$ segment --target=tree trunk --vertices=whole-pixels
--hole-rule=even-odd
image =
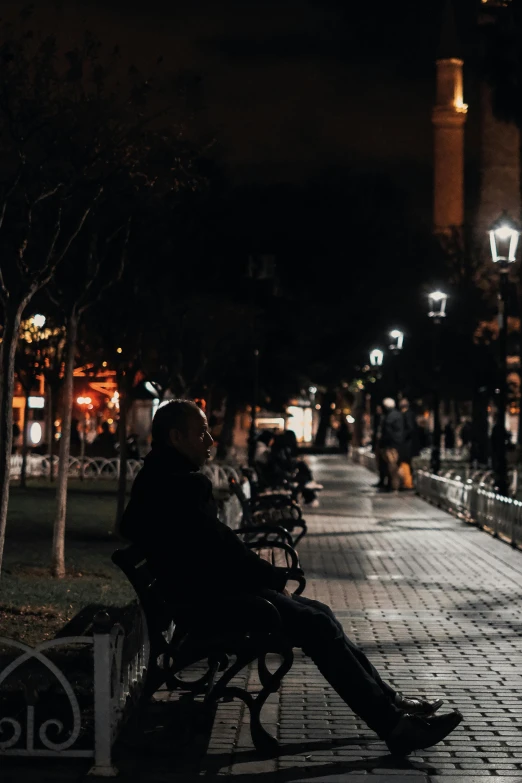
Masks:
[[[218,441],[218,445],[216,453],[216,458],[220,460],[225,460],[233,443],[233,434],[238,404],[236,400],[232,399],[229,394],[227,398],[225,412],[221,434]]]
[[[127,423],[128,401],[126,378],[124,376],[119,384],[119,403],[120,407],[119,428],[119,455],[120,465],[118,479],[117,502],[117,507],[115,525],[115,531],[118,535],[121,520],[125,508],[126,500],[127,478]]]
[[[73,399],[73,377],[79,317],[75,307],[70,314],[67,323],[67,339],[65,360],[64,383],[62,399],[62,424],[59,453],[58,478],[56,498],[57,504],[53,535],[51,572],[54,577],[61,578],[65,576],[64,542],[67,502],[67,493],[70,447],[71,424]]]
[[[19,334],[22,311],[31,297],[27,296],[17,307],[10,308],[4,307],[4,323],[1,356],[2,393],[0,403],[0,573],[1,575],[5,537],[9,496],[10,462],[13,434],[13,413],[12,408],[14,392],[15,355]]]
[[[335,394],[330,391],[324,394],[321,406],[319,423],[315,439],[315,446],[321,448],[325,447],[326,439],[330,425],[330,419],[332,410],[331,405],[335,400]]]
[[[24,391],[24,409],[22,439],[22,460],[20,480],[20,486],[25,489],[27,485],[26,477],[27,469],[28,443],[28,419],[29,407],[28,400],[30,392],[26,388]]]
[[[54,409],[55,405],[55,400],[51,384],[48,381],[46,385],[47,399],[47,432],[48,444],[49,466],[49,479],[52,484],[54,480],[54,466],[53,462],[54,450],[54,427],[55,413]]]

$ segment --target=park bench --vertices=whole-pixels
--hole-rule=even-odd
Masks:
[[[254,746],[262,752],[272,752],[278,743],[261,724],[261,710],[270,693],[276,692],[293,662],[292,644],[285,635],[279,613],[273,604],[259,596],[249,595],[227,598],[194,616],[191,608],[167,599],[144,556],[134,544],[113,553],[112,560],[125,574],[134,588],[145,619],[150,649],[146,676],[139,705],[140,710],[163,684],[170,690],[180,689],[203,697],[203,703],[210,716],[220,700],[241,699],[249,709],[251,735]],[[245,543],[260,554],[269,552],[272,563],[284,562],[290,580],[298,582],[297,594],[301,593],[306,583],[295,551],[284,540],[273,541],[274,531],[255,531],[255,537]],[[235,676],[256,660],[261,688],[257,695],[230,683]],[[182,678],[182,671],[201,661],[206,661],[204,674],[192,681]],[[268,654],[276,654],[283,659],[275,671],[270,671],[266,662]]]
[[[251,500],[246,497],[238,481],[230,476],[229,481],[230,491],[239,501],[242,511],[242,527],[269,526],[276,526],[284,529],[293,535],[290,543],[295,548],[307,531],[306,522],[303,518],[300,506],[293,498],[291,494],[283,492],[270,492],[263,494],[256,494]]]

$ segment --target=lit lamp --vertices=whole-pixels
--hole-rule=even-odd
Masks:
[[[34,314],[36,315],[32,316],[31,320],[34,326],[38,329],[42,329],[45,325],[46,321],[46,317],[44,315],[40,314]]]
[[[508,274],[510,265],[516,262],[516,254],[520,233],[520,226],[504,211],[488,230],[492,262],[497,265],[499,273],[499,306],[498,310],[499,332],[499,382],[496,397],[497,419],[494,427],[493,442],[495,484],[499,494],[506,496],[508,492],[506,446],[506,430],[505,421],[507,402],[507,311],[509,280]]]
[[[446,315],[446,305],[448,297],[444,292],[437,290],[428,294],[428,298],[429,306],[428,315],[435,327],[432,334],[433,347],[433,439],[430,468],[432,473],[438,474],[440,470],[441,458],[441,433],[440,410],[440,371],[441,369],[439,355],[439,327]]]
[[[428,295],[429,305],[429,311],[428,316],[433,319],[434,323],[439,323],[446,315],[447,294],[437,290]]]
[[[369,353],[370,359],[370,363],[372,367],[381,367],[383,363],[384,353],[381,349],[374,349]]]
[[[500,272],[507,271],[509,265],[516,262],[516,254],[520,233],[520,227],[508,215],[505,210],[498,219],[493,223],[488,232],[490,241],[490,246],[493,263],[498,263]]]
[[[392,341],[389,346],[390,350],[397,352],[401,350],[403,346],[404,334],[401,330],[396,329],[389,332],[389,336]]]

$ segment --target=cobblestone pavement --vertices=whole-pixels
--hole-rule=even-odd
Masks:
[[[217,780],[227,777],[261,783],[363,783],[406,780],[412,783],[467,783],[485,778],[502,783],[522,780],[522,640],[522,553],[411,495],[385,496],[371,488],[376,476],[336,456],[310,457],[316,479],[325,485],[320,508],[306,513],[310,531],[300,544],[300,556],[308,581],[306,595],[330,604],[343,624],[348,635],[362,647],[379,670],[399,691],[444,698],[445,707],[459,707],[465,720],[445,742],[401,761],[391,757],[383,743],[349,710],[318,673],[311,661],[297,651],[293,668],[264,709],[264,725],[278,735],[281,749],[277,758],[261,760],[252,748],[243,706],[235,702],[219,706],[210,737],[201,737],[182,762],[173,751],[171,734],[143,755],[123,749],[121,781],[194,781],[204,777]],[[163,692],[156,708],[176,707]],[[249,673],[249,687],[256,688],[255,673]]]
[[[376,666],[399,691],[444,698],[445,707],[459,707],[465,716],[462,725],[443,743],[399,763],[327,685],[310,660],[296,650],[296,660],[267,716],[278,730],[282,752],[276,761],[255,762],[245,724],[241,726],[230,764],[214,743],[226,737],[226,721],[220,725],[209,746],[210,768],[223,774],[271,779],[270,772],[279,771],[274,781],[356,780],[363,775],[366,780],[453,781],[485,776],[522,781],[522,640],[522,553],[411,495],[387,496],[373,490],[374,475],[337,457],[312,458],[315,478],[326,485],[319,510],[307,513],[309,532],[300,545],[300,556],[308,581],[306,595],[330,604],[342,622],[348,635],[361,646]]]

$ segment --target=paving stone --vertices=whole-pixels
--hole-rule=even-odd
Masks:
[[[201,757],[191,759],[190,775],[165,758],[149,756],[119,778],[124,783],[147,779],[154,783],[184,783],[203,776],[234,777],[250,782],[257,774],[264,783],[275,783],[278,774],[291,783],[384,783],[391,780],[407,780],[413,783],[472,783],[486,778],[494,783],[522,783],[522,553],[413,496],[388,497],[371,489],[376,476],[338,456],[309,457],[315,478],[325,486],[318,509],[306,509],[308,533],[299,544],[300,561],[307,575],[306,595],[331,605],[348,635],[361,646],[392,686],[408,694],[444,699],[444,709],[460,708],[465,721],[443,743],[400,760],[390,756],[386,747],[327,685],[309,658],[296,649],[294,667],[284,679],[279,693],[270,696],[262,714],[266,726],[281,742],[280,756],[262,760],[251,746],[248,709],[239,701],[219,705],[209,741],[202,744]],[[260,688],[257,670],[253,667],[237,679],[252,691]],[[178,696],[163,690],[156,698],[166,704]],[[45,783],[45,772],[33,776],[35,783]],[[12,783],[3,772],[2,783]]]

